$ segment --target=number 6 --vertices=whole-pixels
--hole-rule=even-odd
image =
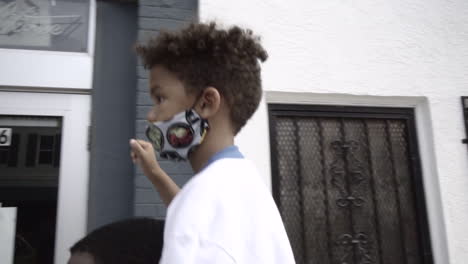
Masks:
[[[6,134],[7,130],[2,130],[0,136],[0,144],[5,144],[8,140],[8,138]]]

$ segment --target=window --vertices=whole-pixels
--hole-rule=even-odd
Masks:
[[[60,134],[54,135],[48,135],[28,134],[28,140],[26,156],[26,167],[35,167],[39,165],[42,165],[58,167],[58,163],[60,154]]]
[[[0,0],[0,48],[30,49],[37,50],[46,50],[76,52],[87,52],[89,11],[90,5],[89,0]]]
[[[52,164],[53,160],[53,152],[54,140],[54,136],[50,136],[49,135],[45,136],[40,136],[39,151],[39,159],[38,163],[41,164]]]

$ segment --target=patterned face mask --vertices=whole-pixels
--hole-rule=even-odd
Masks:
[[[177,113],[171,120],[151,123],[147,126],[146,135],[149,140],[153,145],[154,149],[159,153],[161,158],[179,161],[187,160],[189,155],[197,146],[201,144],[209,127],[207,120],[203,119],[192,109]]]

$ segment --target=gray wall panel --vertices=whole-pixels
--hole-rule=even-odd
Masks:
[[[140,17],[160,18],[163,19],[171,19],[184,21],[191,20],[195,19],[197,14],[190,9],[167,8],[165,7],[143,6],[141,4],[139,8],[139,13]]]
[[[193,11],[197,9],[198,3],[197,1],[191,0],[139,0],[140,5],[147,7],[148,6],[153,6],[167,8],[184,9],[188,9]],[[181,17],[182,20],[185,17]]]
[[[95,58],[92,101],[92,139],[91,150],[88,213],[88,232],[108,223],[133,216],[134,193],[133,182],[134,169],[129,156],[128,139],[134,136],[135,128],[136,67],[136,57],[132,48],[136,40],[137,34],[137,14],[138,6],[134,4],[114,3],[97,1],[97,8]]]
[[[198,1],[194,0],[140,0],[138,11],[138,39],[139,43],[144,43],[151,38],[156,37],[160,31],[178,29],[197,19],[197,9]],[[147,216],[159,218],[165,218],[166,209],[159,196],[148,179],[143,174],[139,168],[135,168],[135,176],[134,183],[135,189],[134,212],[135,216]],[[147,112],[151,107],[152,102],[148,92],[148,71],[143,68],[141,60],[138,60],[138,64],[136,67],[138,79],[137,82],[137,93],[135,123],[135,134],[138,139],[147,139],[144,134],[147,124],[146,118]],[[174,180],[181,187],[188,181],[193,174],[191,167],[187,162],[180,163],[165,161],[160,161],[161,166]]]

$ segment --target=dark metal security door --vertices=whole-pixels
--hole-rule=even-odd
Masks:
[[[273,185],[273,192],[284,221],[297,263],[326,264],[411,264],[432,263],[432,257],[421,175],[420,174],[415,133],[413,109],[296,106],[286,105],[269,105]]]

